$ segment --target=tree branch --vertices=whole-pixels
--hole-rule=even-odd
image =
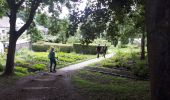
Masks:
[[[43,0],[33,0],[31,4],[31,10],[28,18],[26,22],[18,31],[18,37],[29,27],[32,22],[34,17],[36,13],[36,11],[39,5],[42,1]]]
[[[21,0],[16,4],[17,10],[23,3],[24,1],[25,3],[25,0]]]
[[[12,3],[10,1],[12,0],[6,0],[7,4],[10,5]]]
[[[11,9],[13,5],[12,4],[12,0],[6,0],[7,4],[8,4],[10,9]]]

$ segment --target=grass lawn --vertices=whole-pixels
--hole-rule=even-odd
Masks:
[[[149,92],[149,82],[147,81],[138,81],[124,78],[109,76],[111,75],[104,75],[96,72],[84,71],[80,70],[82,71],[76,73],[73,77],[72,81],[76,88],[78,88],[78,91],[84,96],[89,98],[86,99],[91,100],[148,100],[150,99]]]

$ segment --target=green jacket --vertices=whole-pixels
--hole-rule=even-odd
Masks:
[[[53,51],[51,51],[48,56],[49,59],[55,59],[55,52]]]

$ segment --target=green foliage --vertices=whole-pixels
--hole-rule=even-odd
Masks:
[[[75,36],[72,36],[68,38],[67,43],[73,44],[76,43],[80,43],[80,38]]]
[[[49,34],[54,35],[52,36],[56,36],[55,42],[58,43],[62,43],[60,42],[65,43],[66,43],[68,36],[69,38],[68,31],[68,19],[60,19],[53,16],[50,18],[51,23],[49,25]]]
[[[47,59],[47,55],[46,57],[42,56],[35,56],[34,58],[35,62],[47,63],[49,60]]]
[[[24,49],[22,50],[21,50],[16,53],[16,57],[15,66],[19,66],[24,68],[28,68],[29,73],[32,72],[38,71],[42,71],[47,70],[47,67],[45,66],[48,66],[50,62],[48,58],[48,56],[49,52],[34,52]],[[55,52],[57,58],[58,56],[57,67],[58,68],[65,67],[65,66],[75,63],[85,60],[89,59],[95,56],[89,55],[84,55],[73,53]],[[21,73],[19,73],[21,72],[16,72],[18,76],[19,75],[25,75]]]
[[[36,17],[36,22],[43,26],[47,27],[49,23],[49,21],[47,15],[43,13],[44,14],[37,14]]]
[[[30,65],[31,64],[23,60],[18,60],[16,61],[15,62],[15,66],[20,66],[26,68],[28,68]]]
[[[49,51],[50,45],[37,44],[33,44],[32,46],[32,50],[38,52],[46,52],[48,49]]]
[[[30,26],[27,32],[27,34],[31,34],[31,40],[33,43],[39,41],[43,39],[43,37],[40,31],[36,28],[36,24],[33,22]]]
[[[33,52],[28,49],[22,49],[18,51],[17,50],[16,55],[19,59],[15,60],[18,61],[20,60],[23,61],[23,59],[26,60],[32,60],[33,58],[33,54],[32,56]]]
[[[95,38],[92,44],[96,44],[105,45],[106,43],[107,46],[111,46],[111,44],[108,40],[101,38],[97,38],[96,40]]]
[[[116,55],[109,60],[104,60],[106,61],[102,62],[104,68],[105,67],[111,68],[118,67],[116,68],[123,67],[127,69],[131,69],[130,68],[128,64],[128,60],[132,57],[131,53],[124,53],[118,52]]]
[[[14,71],[19,74],[19,73],[24,74],[28,74],[28,69],[26,68],[21,67],[17,66],[16,65]]]
[[[147,61],[145,60],[141,60],[143,61],[139,60],[137,61],[136,62],[136,63],[134,67],[132,69],[133,73],[137,76],[141,78],[148,78],[149,76],[149,68],[147,64]]]
[[[45,52],[51,48],[49,47],[54,47],[56,51],[57,50],[61,52],[65,52],[69,53],[73,51],[73,47],[71,45],[63,44],[49,43],[45,42],[43,43],[35,43],[32,45],[32,49],[35,51],[40,52]]]
[[[83,23],[80,28],[81,34],[82,35],[81,42],[84,46],[85,43],[87,45],[91,43],[93,43],[91,42],[95,39],[96,33],[95,28],[95,24],[93,22],[89,21],[88,21],[84,23]]]
[[[46,69],[46,65],[44,64],[33,64],[35,65],[31,66],[32,69],[36,71],[42,71]]]
[[[127,48],[117,48],[119,49],[115,50],[116,54],[111,58],[101,62],[100,61],[101,67],[112,68],[122,68],[128,70],[132,73],[139,78],[143,79],[147,79],[149,76],[149,69],[147,59],[145,60],[140,60],[139,49],[136,49],[135,46],[131,46],[125,45],[129,47]]]
[[[72,53],[67,53],[59,52],[61,53],[57,53],[58,59],[58,65],[61,66],[68,65],[69,64],[78,62],[86,59],[89,59],[94,56],[87,55],[83,55]]]
[[[0,9],[1,7],[0,12],[0,18],[5,15],[5,14],[7,11],[7,5],[6,0],[0,0]]]
[[[43,37],[43,41],[48,42],[57,43],[61,41],[57,39],[59,39],[59,37],[57,36],[47,35]]]
[[[94,45],[87,45],[77,44],[73,44],[74,51],[77,53],[88,54],[96,54],[96,47],[98,46]]]

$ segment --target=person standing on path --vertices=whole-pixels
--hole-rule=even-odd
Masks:
[[[55,55],[54,48],[51,48],[50,52],[48,56],[48,57],[50,60],[50,72],[57,72],[56,71],[56,61],[55,57],[56,59]],[[52,71],[52,67],[54,63],[54,66],[53,71]]]
[[[107,47],[105,43],[105,46],[103,48],[103,53],[104,59],[107,51]]]
[[[99,58],[99,55],[101,51],[101,47],[99,43],[96,49],[97,53],[97,58]]]

